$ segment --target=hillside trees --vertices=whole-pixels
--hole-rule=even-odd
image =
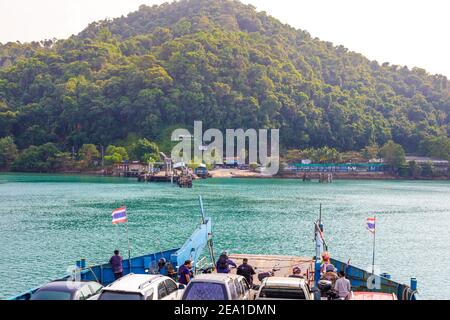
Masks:
[[[12,137],[7,137],[3,138],[0,138],[0,170],[5,170],[9,169],[12,162],[16,159],[18,155],[18,151],[17,146],[16,146]]]
[[[185,0],[159,6],[145,6],[125,17],[93,23],[79,34],[64,40],[26,44],[10,43],[0,46],[0,137],[12,136],[20,150],[53,142],[62,150],[79,149],[85,144],[116,145],[130,135],[167,145],[167,129],[175,125],[190,128],[195,120],[202,120],[205,128],[227,129],[232,128],[279,128],[282,149],[333,148],[341,152],[360,150],[368,146],[383,145],[392,140],[409,152],[444,157],[450,128],[450,85],[446,76],[429,74],[421,68],[409,68],[369,60],[359,54],[312,37],[306,31],[294,29],[265,14],[236,1],[212,0]],[[148,155],[157,154],[154,147],[149,147]]]

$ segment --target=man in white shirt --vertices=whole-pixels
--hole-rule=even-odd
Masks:
[[[334,289],[337,293],[340,298],[345,299],[350,294],[351,290],[351,284],[349,280],[345,278],[345,274],[342,270],[339,273],[339,278],[335,283]]]

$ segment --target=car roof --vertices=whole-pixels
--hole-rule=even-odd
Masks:
[[[136,292],[140,292],[144,289],[140,287],[140,286],[146,283],[152,283],[159,279],[170,279],[170,278],[160,275],[136,274],[129,274],[117,280],[104,289],[108,291],[117,291]]]
[[[212,282],[227,282],[227,281],[241,278],[243,277],[238,275],[232,274],[217,273],[214,273],[210,274],[201,274],[194,277],[191,282],[198,282],[202,281],[203,282],[207,281]]]
[[[293,277],[268,277],[264,279],[263,285],[268,286],[280,286],[293,287],[297,287],[301,286],[305,284],[305,279]]]
[[[91,284],[96,282],[86,281],[65,281],[61,280],[63,281],[54,281],[47,284],[38,289],[41,290],[54,291],[71,292],[75,292],[87,285]]]

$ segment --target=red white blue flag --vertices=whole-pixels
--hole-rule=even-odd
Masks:
[[[371,233],[375,233],[376,223],[376,218],[367,218],[367,228]]]
[[[122,207],[117,209],[112,212],[112,222],[113,224],[117,224],[127,222],[126,207]]]

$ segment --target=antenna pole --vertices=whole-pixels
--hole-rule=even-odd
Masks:
[[[376,236],[376,220],[375,221],[375,226],[373,234],[373,249],[372,266],[372,273],[374,276],[375,266],[375,252]],[[376,216],[375,218],[376,219]]]
[[[322,205],[320,202],[319,211],[319,224],[321,224],[322,212]]]

